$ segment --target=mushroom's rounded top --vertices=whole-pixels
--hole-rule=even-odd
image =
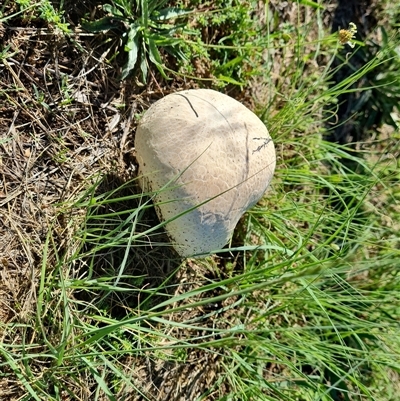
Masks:
[[[166,222],[166,229],[178,253],[184,256],[205,253],[221,248],[227,243],[232,232],[242,214],[259,200],[267,188],[273,175],[275,164],[275,152],[273,143],[265,126],[257,116],[239,102],[228,96],[212,90],[204,89],[182,91],[171,94],[153,104],[143,117],[137,128],[135,143],[140,171],[144,175],[146,188],[159,192],[156,197],[156,207],[160,218]],[[175,219],[180,213],[184,214]]]

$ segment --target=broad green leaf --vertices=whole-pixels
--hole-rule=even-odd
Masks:
[[[161,74],[165,79],[169,79],[166,75],[164,71],[160,54],[154,41],[152,38],[148,38],[149,52],[149,58],[152,63],[155,64],[157,68]]]
[[[169,8],[163,9],[157,12],[152,19],[155,19],[159,21],[165,21],[169,19],[177,18],[185,15],[193,13],[193,11],[191,10],[186,10],[175,7],[171,7]]]
[[[156,43],[153,38],[153,37],[147,39],[147,43],[149,48],[149,57],[151,62],[157,65],[157,64],[162,65],[162,62],[160,54],[157,48]]]
[[[108,13],[115,17],[119,17],[123,18],[124,16],[124,14],[119,10],[115,7],[109,4],[105,4],[104,6],[103,4],[103,10]]]
[[[145,30],[147,30],[148,26],[149,16],[148,1],[146,0],[141,0],[141,13],[142,11],[141,19],[141,23]]]
[[[152,14],[154,11],[159,9],[165,6],[168,2],[168,0],[149,0],[151,1],[147,1],[149,14]]]
[[[156,46],[160,47],[160,46],[164,47],[165,46],[173,46],[178,44],[183,41],[181,40],[183,39],[173,37],[166,35],[153,34],[152,33],[151,38],[154,42]]]
[[[158,27],[157,32],[162,35],[167,34],[171,35],[176,33],[178,31],[181,33],[192,34],[197,35],[197,32],[193,30],[189,31],[191,30],[186,29],[187,24],[186,23],[176,24],[178,23],[170,24],[160,24],[160,23],[156,26]]]
[[[131,25],[131,29],[129,30],[128,35],[127,42],[124,50],[128,52],[128,58],[127,62],[124,66],[122,72],[122,79],[125,79],[135,67],[137,61],[139,46],[139,34],[140,26],[136,25]]]
[[[147,80],[148,68],[147,60],[143,52],[143,57],[141,58],[140,67],[142,73],[142,77],[144,84]]]
[[[95,21],[83,21],[81,25],[82,25],[82,28],[90,32],[96,33],[106,31],[112,29],[116,29],[119,27],[118,22],[122,20],[121,19],[114,17],[105,17]]]
[[[152,28],[156,31],[160,33],[168,33],[175,32],[180,28],[176,25],[172,25],[171,23],[161,23],[160,21],[151,19],[153,20],[151,20],[148,21],[148,26]],[[182,26],[182,25],[183,24],[179,25]]]

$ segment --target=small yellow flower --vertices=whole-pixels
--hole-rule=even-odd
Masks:
[[[355,45],[352,41],[353,38],[354,40],[355,35],[357,32],[357,28],[355,24],[351,22],[350,21],[348,29],[341,29],[339,32],[339,42],[342,44],[348,44],[353,49]]]

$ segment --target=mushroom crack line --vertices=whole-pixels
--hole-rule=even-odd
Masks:
[[[185,96],[181,94],[177,94],[177,95],[182,97],[186,99],[186,100],[189,104],[191,108],[195,114],[197,118],[199,117],[198,113],[197,113],[189,99]]]
[[[253,138],[253,140],[261,140],[264,142],[256,148],[252,153],[253,154],[260,151],[261,150],[267,146],[272,140],[271,138]]]

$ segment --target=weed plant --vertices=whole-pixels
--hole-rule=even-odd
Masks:
[[[73,233],[66,247],[59,247],[57,221],[48,232],[36,293],[35,315],[0,325],[0,378],[12,378],[23,391],[20,400],[152,400],[156,399],[324,401],[353,400],[396,401],[399,389],[399,247],[397,232],[399,218],[398,130],[389,138],[352,152],[345,146],[325,141],[327,116],[335,115],[338,97],[353,90],[351,85],[389,61],[389,56],[374,57],[352,75],[334,86],[329,85],[335,71],[331,67],[339,44],[336,36],[324,36],[320,3],[306,1],[304,7],[312,11],[319,28],[315,39],[308,41],[314,22],[281,27],[266,2],[269,24],[263,38],[258,37],[253,51],[264,45],[263,64],[242,75],[233,70],[252,48],[249,43],[242,49],[240,31],[225,40],[195,43],[199,55],[216,57],[211,72],[225,83],[257,84],[261,78],[262,94],[258,93],[257,112],[269,128],[277,149],[278,165],[273,184],[264,199],[243,217],[229,247],[205,259],[182,261],[171,251],[152,210],[151,193],[141,194],[134,180],[107,190],[107,176],[91,177],[86,189],[59,206],[59,218],[67,220],[66,232]],[[140,30],[143,54],[162,72],[162,54],[151,55],[157,40],[132,15],[125,39],[135,42]],[[251,3],[236,3],[239,8],[219,8],[215,15],[233,32],[233,14],[250,24]],[[136,52],[128,45],[129,60],[123,71],[129,73],[136,65]],[[126,11],[118,2],[105,10],[122,17]],[[282,49],[280,76],[273,73],[278,56],[274,44]],[[395,36],[386,44],[392,52],[400,44]],[[144,1],[137,5],[143,11]]]
[[[167,1],[154,0],[156,1],[115,0],[109,4],[103,4],[103,10],[107,15],[95,21],[85,21],[83,25],[84,29],[94,32],[117,30],[122,34],[124,49],[127,54],[127,60],[123,66],[121,79],[126,79],[130,73],[137,72],[139,67],[142,81],[146,82],[149,69],[149,61],[156,67],[163,77],[167,78],[159,49],[162,48],[176,58],[185,59],[185,55],[182,50],[184,44],[183,35],[191,34],[182,18],[191,12],[178,7],[166,7]]]

